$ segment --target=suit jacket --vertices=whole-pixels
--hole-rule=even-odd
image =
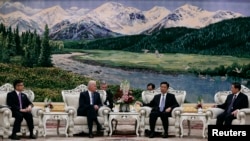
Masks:
[[[107,100],[109,103],[108,107],[111,109],[113,108],[113,95],[110,90],[107,90],[106,92],[107,96],[106,94],[106,100],[104,101],[104,105],[107,105]]]
[[[173,112],[172,111],[175,107],[179,107],[179,105],[176,99],[174,94],[168,93],[167,92],[166,97],[164,111],[168,108],[171,107],[171,111],[169,112]],[[153,99],[152,99],[150,103],[146,104],[142,104],[145,106],[149,106],[152,107],[152,112],[156,111],[160,111],[159,106],[160,102],[161,94],[156,94],[158,95],[155,95]]]
[[[7,105],[11,107],[10,108],[13,112],[18,111],[20,111],[20,105],[18,96],[16,92],[17,91],[11,91],[13,92],[9,92],[7,95]],[[22,104],[22,108],[24,109],[28,107],[30,105],[34,106],[33,105],[33,104],[28,98],[26,94],[22,93],[21,94]]]
[[[100,99],[100,94],[98,92],[94,92],[94,101],[93,105],[90,105],[90,99],[88,91],[84,91],[86,92],[82,92],[80,93],[79,102],[79,106],[77,110],[77,115],[80,116],[85,116],[87,115],[87,111],[90,109],[94,109],[93,108],[94,105],[98,105],[100,109],[101,105],[102,107],[101,97]]]
[[[236,98],[233,104],[233,106],[232,111],[233,111],[237,109],[248,108],[249,104],[248,102],[248,98],[247,95],[244,94],[240,92]],[[233,98],[234,94],[229,94],[226,99],[226,101],[222,104],[216,106],[219,108],[221,108],[225,110],[225,113],[229,107],[229,105],[230,105]]]

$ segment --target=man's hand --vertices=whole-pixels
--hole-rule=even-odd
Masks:
[[[140,106],[143,106],[142,102],[138,101],[137,101],[134,103]]]
[[[32,106],[30,105],[26,108],[27,110],[27,112],[31,112],[32,110]]]
[[[171,107],[170,107],[166,109],[165,112],[170,112],[171,111]]]
[[[99,109],[99,106],[98,105],[94,105],[94,109],[97,110]]]
[[[213,105],[212,108],[217,108],[217,105]]]
[[[230,113],[236,117],[238,112],[238,108],[237,110],[233,111],[234,112]]]

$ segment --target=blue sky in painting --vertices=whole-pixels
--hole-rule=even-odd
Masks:
[[[68,8],[73,7],[93,9],[101,5],[106,2],[118,2],[123,4],[127,6],[130,6],[135,7],[141,10],[148,10],[155,6],[163,6],[172,11],[181,6],[185,4],[189,4],[211,11],[223,10],[227,10],[240,13],[246,16],[250,16],[250,9],[249,11],[250,4],[250,0],[10,0],[10,2],[21,2],[25,5],[34,8],[45,8],[50,7],[55,5],[59,5],[64,8]]]

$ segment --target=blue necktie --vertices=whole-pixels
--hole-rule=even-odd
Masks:
[[[160,111],[163,112],[165,105],[165,99],[163,94],[162,97],[160,107]]]
[[[91,93],[91,98],[92,96],[91,100],[92,98],[92,105],[94,105],[94,93]]]
[[[236,98],[236,95],[234,95],[232,100],[227,110],[227,113],[230,113],[233,108],[233,104]]]
[[[22,108],[22,104],[21,93],[19,93],[18,96],[20,107],[21,110]]]

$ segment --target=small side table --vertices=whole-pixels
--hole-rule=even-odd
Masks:
[[[44,137],[46,137],[46,123],[48,119],[57,120],[57,134],[59,134],[59,130],[60,120],[66,120],[65,133],[66,137],[68,137],[68,132],[67,134],[69,120],[68,113],[62,112],[44,112],[43,116],[44,132]]]
[[[137,136],[139,136],[139,131],[138,133],[139,127],[139,119],[140,121],[139,113],[135,112],[110,112],[109,115],[109,124],[110,132],[109,136],[112,136],[113,131],[112,124],[112,120],[115,119],[126,119],[133,118],[137,120],[136,125],[136,131],[135,131]]]
[[[205,130],[206,120],[207,122],[206,114],[204,113],[182,113],[180,119],[180,125],[181,133],[181,137],[183,137],[183,121],[186,120],[187,120],[188,126],[188,135],[190,135],[190,121],[201,120],[203,123],[203,132],[202,134],[204,135],[202,135],[204,139],[206,136]]]

